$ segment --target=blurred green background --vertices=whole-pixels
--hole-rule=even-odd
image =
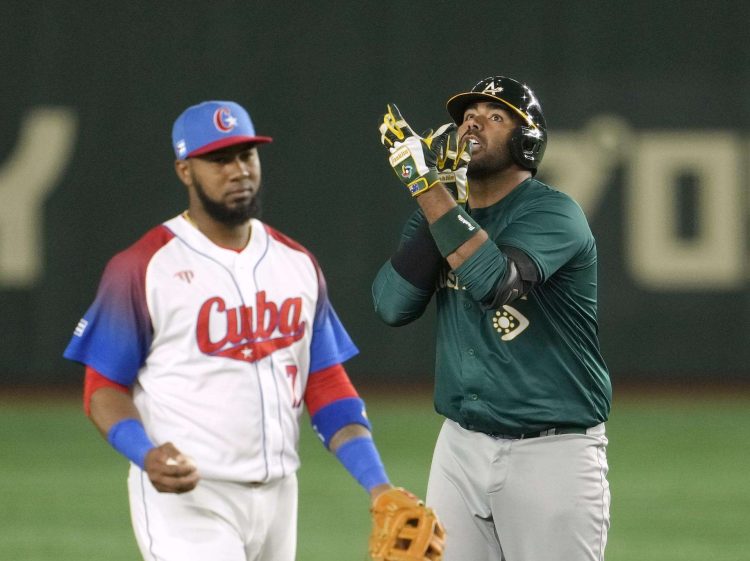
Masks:
[[[468,4],[415,0],[407,4],[385,1],[280,2],[275,0],[127,2],[5,0],[0,25],[0,305],[0,384],[69,383],[81,370],[59,358],[78,321],[90,303],[107,260],[153,226],[185,210],[186,196],[173,171],[172,122],[186,106],[208,99],[233,99],[247,106],[259,133],[274,136],[274,143],[262,147],[264,219],[314,252],[325,272],[333,305],[362,351],[348,366],[356,382],[429,382],[433,363],[432,310],[416,325],[390,329],[373,314],[370,291],[373,276],[395,248],[403,221],[416,207],[388,167],[377,129],[387,102],[395,102],[417,131],[448,121],[445,100],[490,75],[505,74],[529,83],[542,104],[550,136],[539,176],[577,199],[589,218],[599,249],[601,345],[616,382],[667,379],[681,384],[750,381],[750,291],[748,285],[748,135],[750,127],[750,44],[745,38],[750,2],[688,0],[609,2],[582,0],[574,2],[477,0]]]
[[[606,557],[607,561],[740,561],[748,558],[750,535],[746,528],[750,515],[750,479],[746,473],[749,459],[747,429],[750,424],[750,394],[712,395],[625,394],[616,399],[608,427],[612,525]],[[0,401],[0,543],[0,559],[19,561],[136,561],[139,557],[130,526],[125,485],[127,462],[107,446],[83,415],[79,399],[32,399],[5,394]],[[370,521],[367,495],[318,441],[306,421],[301,442],[300,499],[298,551],[299,561],[364,561]],[[375,393],[367,399],[376,439],[392,480],[424,496],[433,443],[442,421],[431,410],[430,397],[422,391],[396,397]]]

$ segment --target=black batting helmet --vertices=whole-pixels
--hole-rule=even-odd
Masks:
[[[462,123],[466,107],[472,103],[483,101],[497,102],[505,105],[521,119],[521,124],[512,135],[510,142],[511,155],[516,163],[535,174],[544,154],[547,138],[546,124],[539,101],[529,87],[511,78],[500,76],[493,76],[481,80],[468,92],[455,95],[447,101],[446,106],[451,117],[458,125]]]

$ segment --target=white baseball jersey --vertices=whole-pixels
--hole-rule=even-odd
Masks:
[[[325,281],[314,257],[301,246],[258,220],[252,220],[252,239],[241,252],[217,246],[180,215],[155,228],[128,249],[115,256],[106,267],[96,298],[77,328],[64,356],[85,364],[119,384],[133,386],[134,399],[147,432],[155,444],[171,441],[183,452],[194,459],[203,478],[247,482],[267,482],[295,472],[299,465],[297,448],[302,401],[309,374],[343,362],[358,352],[328,300]]]

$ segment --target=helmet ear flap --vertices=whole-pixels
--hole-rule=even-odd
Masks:
[[[543,129],[538,129],[521,125],[515,128],[510,140],[510,149],[511,155],[514,161],[523,168],[528,169],[532,172],[532,176],[536,175],[537,168],[543,157],[546,145],[546,133]]]

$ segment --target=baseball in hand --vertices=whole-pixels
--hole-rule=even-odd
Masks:
[[[174,466],[179,465],[186,465],[195,468],[196,466],[195,462],[188,456],[187,456],[181,454],[174,458],[171,457],[166,460],[166,465]]]

